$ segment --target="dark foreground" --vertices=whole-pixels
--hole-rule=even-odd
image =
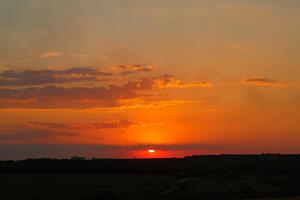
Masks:
[[[52,159],[35,159],[19,161],[0,161],[0,200],[48,200],[52,199],[97,200],[163,200],[225,199],[300,199],[300,178],[300,155],[269,155],[232,155],[210,156],[197,156],[180,159],[127,159],[123,160],[115,159],[98,159],[86,160],[78,158],[60,160]]]

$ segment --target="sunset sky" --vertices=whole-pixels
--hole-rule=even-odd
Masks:
[[[64,157],[79,156],[107,158],[164,157],[179,157],[196,154],[259,153],[265,152],[300,153],[300,1],[294,0],[142,0],[0,0],[0,159],[15,159],[45,157]],[[149,149],[157,150],[150,154]]]

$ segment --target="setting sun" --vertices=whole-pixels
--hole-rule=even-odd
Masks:
[[[300,23],[300,0],[119,0],[0,0],[0,178],[6,179],[0,187],[0,199],[64,199],[65,195],[76,199],[120,199],[124,200],[143,199],[167,200],[176,199],[278,199],[300,200]]]
[[[0,159],[20,159],[44,157],[66,158],[76,155],[100,158],[147,158],[182,157],[203,154],[247,154],[268,152],[300,153],[300,102],[300,59],[297,55],[300,50],[300,0],[270,1],[234,1],[230,0],[216,1],[151,1],[119,0],[77,1],[44,0],[42,4],[34,0],[26,0],[26,5],[21,1],[0,0],[0,11],[5,10],[0,16]],[[67,19],[68,25],[61,19]]]
[[[148,152],[151,153],[155,153],[157,151],[153,149],[149,149]]]

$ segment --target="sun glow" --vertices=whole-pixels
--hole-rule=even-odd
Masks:
[[[157,151],[153,149],[149,149],[148,152],[151,153],[155,153]]]

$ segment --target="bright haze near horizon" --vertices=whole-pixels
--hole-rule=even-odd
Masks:
[[[138,0],[86,0],[1,0],[0,5],[0,159],[16,159],[46,157],[64,158],[76,155],[80,156],[106,158],[133,158],[178,157],[196,154],[259,153],[267,152],[286,153],[300,153],[300,76],[300,0],[254,0],[248,1],[226,0],[221,1],[177,0],[154,1]]]

